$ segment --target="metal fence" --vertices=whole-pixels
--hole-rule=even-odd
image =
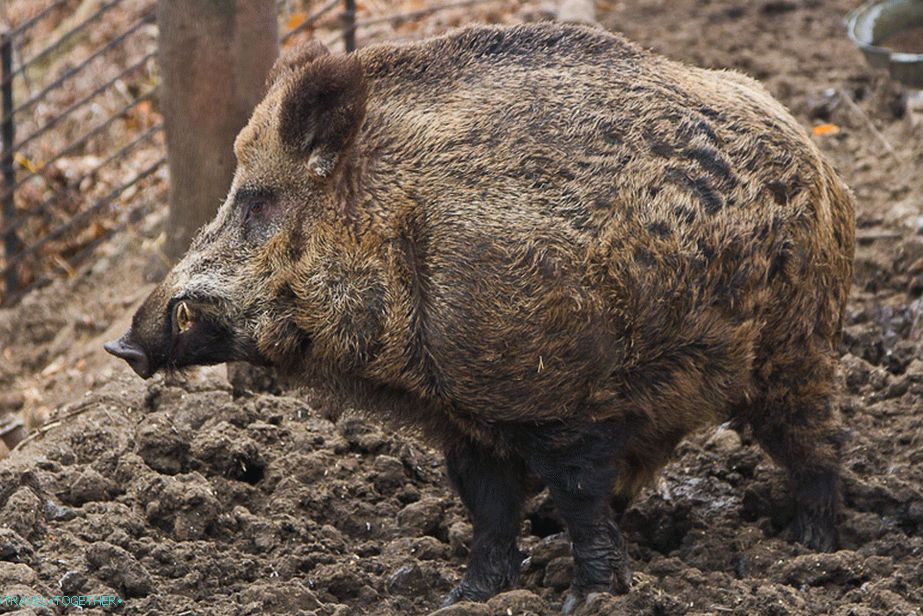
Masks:
[[[116,122],[129,116],[142,105],[157,98],[156,82],[136,90],[119,108],[108,110],[102,119],[66,143],[55,145],[41,157],[31,151],[77,111],[95,104],[96,99],[136,75],[155,70],[156,47],[147,52],[70,103],[54,109],[53,114],[20,137],[19,131],[28,126],[31,112],[41,104],[52,104],[54,94],[71,86],[79,76],[98,69],[116,51],[156,22],[155,0],[142,4],[142,13],[123,30],[81,58],[68,58],[68,69],[33,92],[29,77],[34,67],[65,51],[68,45],[121,4],[124,0],[109,0],[27,58],[18,57],[24,39],[34,29],[67,10],[68,0],[53,0],[49,6],[23,23],[0,33],[0,174],[3,178],[0,187],[0,236],[4,259],[0,261],[1,303],[12,304],[33,288],[47,281],[60,271],[70,271],[94,249],[156,205],[160,197],[148,200],[133,198],[120,218],[124,222],[110,226],[51,267],[31,271],[27,281],[21,275],[26,264],[39,258],[50,243],[79,233],[120,202],[129,190],[147,182],[165,165],[166,157],[160,145],[160,155],[103,194],[85,200],[81,187],[105,170],[132,156],[142,144],[161,143],[162,122],[149,126],[127,142],[105,152],[100,161],[68,182],[64,190],[50,177],[58,160],[83,152],[105,138]],[[338,18],[337,27],[323,42],[329,46],[341,38],[346,51],[355,50],[357,31],[369,26],[414,19],[442,10],[472,6],[492,0],[460,0],[398,13],[357,19],[356,0],[325,0],[279,38],[282,45],[302,33],[311,32],[322,18]],[[35,203],[27,204],[20,198],[25,186],[41,183],[44,196]],[[39,236],[27,237],[23,231],[35,217],[49,223]],[[55,205],[67,198],[80,202],[62,212]],[[18,92],[30,92],[22,101],[14,99],[14,84],[19,83]],[[277,0],[280,12],[286,11],[291,0]]]
[[[3,281],[3,303],[12,303],[33,287],[45,281],[58,270],[68,270],[97,246],[120,230],[120,226],[112,226],[80,245],[68,258],[43,271],[31,271],[27,281],[21,279],[29,261],[37,259],[51,242],[81,233],[131,188],[151,177],[167,161],[163,154],[132,176],[93,200],[81,198],[81,187],[133,154],[138,147],[155,139],[163,128],[159,123],[145,129],[125,144],[103,153],[101,160],[62,185],[55,165],[70,156],[79,155],[103,144],[116,121],[126,118],[141,105],[155,97],[157,89],[152,86],[133,94],[127,88],[120,88],[129,95],[117,109],[105,110],[102,118],[62,145],[56,142],[55,130],[89,108],[102,108],[98,99],[126,81],[151,70],[156,53],[154,49],[123,68],[115,67],[115,74],[69,100],[79,78],[91,74],[95,77],[103,73],[112,54],[123,48],[155,21],[153,5],[145,6],[141,14],[121,32],[82,58],[73,58],[68,49],[124,1],[108,0],[64,32],[55,32],[56,37],[32,55],[15,62],[25,40],[36,29],[67,11],[67,0],[53,0],[49,6],[30,19],[0,34],[0,137],[2,141],[0,201],[2,208],[0,226],[4,255],[0,275]],[[63,54],[65,70],[35,91],[30,76],[43,71],[44,65]],[[35,110],[44,105],[53,111],[38,124],[34,120]],[[42,219],[41,236],[36,236],[25,231],[37,219]],[[29,186],[31,195],[41,195],[29,204],[22,194]],[[21,102],[14,99],[14,91],[28,93]]]

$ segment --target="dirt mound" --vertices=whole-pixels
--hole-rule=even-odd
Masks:
[[[415,441],[348,414],[334,422],[321,417],[298,396],[246,395],[235,399],[227,382],[214,378],[178,384],[144,383],[125,375],[63,412],[65,425],[28,444],[29,455],[15,455],[0,466],[0,576],[6,594],[42,595],[73,594],[120,596],[125,614],[426,613],[435,608],[462,571],[470,529],[457,499],[449,492],[438,456]],[[815,554],[785,540],[793,509],[782,476],[748,440],[726,429],[685,442],[661,484],[643,495],[623,520],[636,572],[634,589],[626,597],[594,596],[581,613],[686,614],[723,612],[741,614],[914,614],[923,600],[923,507],[920,422],[914,411],[923,397],[923,362],[915,360],[898,376],[847,354],[845,379],[852,393],[843,411],[853,432],[847,455],[843,550],[833,554]],[[524,525],[526,560],[522,586],[483,605],[461,604],[442,614],[555,614],[573,569],[567,540],[544,495],[531,502]]]
[[[68,427],[48,432],[27,456],[13,456],[0,470],[0,515],[5,527],[0,537],[1,579],[19,581],[5,593],[55,595],[65,588],[73,594],[120,595],[128,613],[308,613],[352,613],[344,604],[379,604],[387,591],[389,605],[399,612],[419,612],[447,588],[461,561],[450,559],[449,527],[462,521],[461,513],[446,491],[433,454],[351,418],[335,424],[316,415],[298,398],[263,395],[234,399],[228,384],[218,381],[172,386],[156,383],[149,388],[129,378],[113,382],[65,413]]]

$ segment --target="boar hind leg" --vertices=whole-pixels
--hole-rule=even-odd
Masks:
[[[796,512],[793,528],[794,539],[817,551],[834,551],[837,547],[836,519],[840,502],[840,453],[843,436],[838,417],[831,403],[829,380],[824,379],[799,387],[791,387],[791,382],[785,383],[785,389],[758,406],[756,416],[749,419],[754,435],[765,451],[787,471],[793,488]]]
[[[558,428],[541,431],[529,438],[524,450],[528,468],[547,485],[557,509],[567,526],[571,541],[575,567],[574,579],[564,606],[564,613],[571,613],[588,593],[600,591],[627,592],[631,578],[627,554],[621,534],[615,521],[610,502],[618,468],[618,456],[626,431],[618,427],[595,424],[582,433],[560,434]]]
[[[446,450],[446,462],[449,478],[469,512],[473,527],[473,535],[467,572],[462,581],[445,599],[445,606],[464,600],[482,601],[517,583],[523,556],[516,545],[521,520],[520,513],[524,497],[525,469],[521,460],[512,458],[499,459],[490,451],[471,442],[462,442]]]

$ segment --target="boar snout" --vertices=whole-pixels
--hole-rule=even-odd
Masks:
[[[220,364],[228,361],[261,359],[253,353],[247,353],[246,339],[236,335],[227,318],[226,310],[217,300],[189,299],[187,295],[172,296],[165,284],[152,293],[134,315],[129,330],[117,340],[108,343],[103,346],[109,353],[126,361],[139,376],[146,378],[163,369],[170,371],[190,366]]]
[[[122,336],[116,340],[108,342],[104,346],[106,351],[115,356],[126,361],[133,370],[140,376],[145,379],[150,377],[153,373],[150,367],[150,362],[147,355],[141,346],[132,339],[132,330],[130,329]]]

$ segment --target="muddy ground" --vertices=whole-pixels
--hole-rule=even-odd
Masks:
[[[80,276],[32,294],[20,307],[0,312],[0,381],[6,405],[20,407],[33,424],[34,438],[0,463],[0,595],[118,594],[125,602],[112,610],[87,609],[86,614],[417,614],[432,611],[463,571],[470,528],[458,500],[450,493],[439,456],[415,439],[300,396],[233,391],[219,369],[206,369],[183,382],[141,381],[98,351],[102,341],[124,326],[125,316],[139,296],[145,241],[157,235],[157,216],[112,245]],[[647,490],[623,519],[635,568],[634,588],[624,597],[597,596],[579,614],[832,614],[848,616],[919,614],[923,599],[923,219],[923,129],[902,112],[900,89],[867,68],[844,36],[841,19],[854,2],[769,0],[757,2],[662,0],[603,3],[602,23],[674,58],[706,66],[738,68],[764,81],[806,127],[828,122],[840,128],[814,137],[856,191],[860,230],[855,283],[842,350],[842,414],[851,434],[845,453],[845,508],[841,528],[843,549],[833,554],[815,554],[787,541],[792,511],[782,474],[764,458],[747,435],[719,429],[684,441],[659,485]],[[521,587],[483,605],[463,604],[442,613],[459,615],[556,614],[572,565],[565,536],[544,497],[536,498],[522,527],[528,556]],[[51,614],[64,610],[33,608],[20,613]]]

